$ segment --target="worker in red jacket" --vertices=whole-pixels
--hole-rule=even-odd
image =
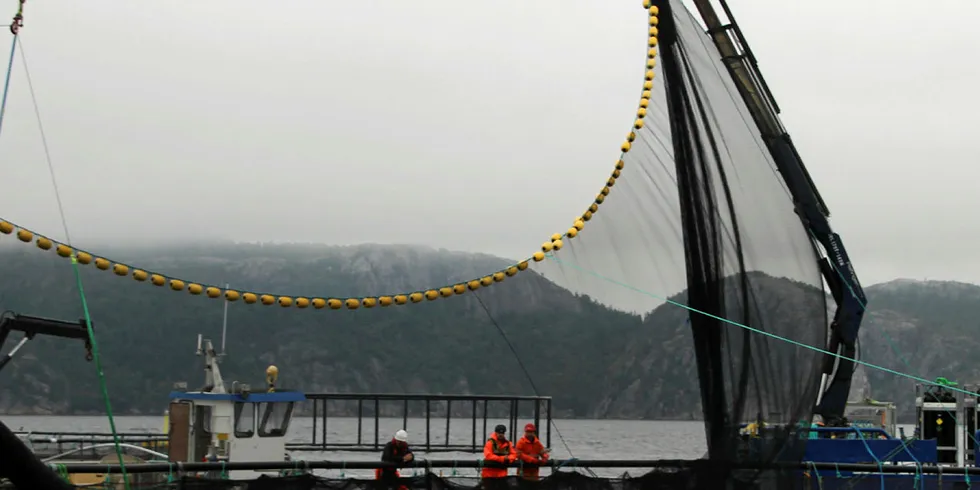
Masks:
[[[548,451],[537,436],[535,424],[529,423],[524,426],[524,436],[517,441],[516,446],[517,457],[523,462],[535,465],[540,465],[546,463],[549,459],[549,455]],[[517,470],[519,476],[527,480],[539,480],[539,466],[522,467]]]
[[[485,445],[484,450],[484,460],[500,463],[513,463],[516,459],[516,451],[511,443],[506,437],[506,427],[503,425],[497,425]],[[508,471],[506,468],[497,468],[483,467],[481,475],[485,483],[492,483],[486,479],[495,479],[506,478]]]

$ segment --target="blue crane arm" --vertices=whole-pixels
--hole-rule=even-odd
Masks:
[[[819,260],[821,271],[837,306],[831,326],[831,331],[826,349],[836,355],[826,357],[823,368],[824,375],[834,375],[820,398],[815,412],[829,422],[843,417],[852,379],[858,334],[867,302],[863,289],[839,235],[834,232],[829,221],[830,212],[810,176],[791,139],[778,118],[779,110],[759,70],[754,56],[732,15],[725,0],[718,0],[728,21],[723,23],[709,0],[693,0],[742,98],[756,123],[775,163],[793,198],[797,214],[814,241],[822,247],[825,257]]]
[[[797,205],[797,212],[804,226],[817,243],[821,245],[826,255],[819,263],[822,273],[837,307],[830,326],[831,330],[826,350],[838,355],[825,357],[823,374],[834,376],[822,395],[815,411],[830,424],[843,417],[851,385],[858,334],[867,302],[865,294],[841,238],[830,226],[828,214],[821,205],[818,192],[806,173],[805,167],[788,134],[784,133],[778,137],[769,139],[767,143]]]

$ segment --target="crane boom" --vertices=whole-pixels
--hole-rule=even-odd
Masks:
[[[828,387],[822,382],[815,412],[831,424],[843,417],[853,373],[857,339],[867,301],[853,266],[839,235],[834,232],[829,221],[830,212],[814,183],[791,139],[778,117],[780,111],[758,68],[757,62],[734,18],[725,0],[718,0],[727,22],[723,22],[709,0],[693,0],[713,42],[722,56],[722,60],[761,133],[770,153],[792,196],[803,225],[814,241],[822,246],[823,253],[819,259],[819,266],[837,305],[826,350],[838,354],[826,357],[823,368],[824,381],[832,376]]]

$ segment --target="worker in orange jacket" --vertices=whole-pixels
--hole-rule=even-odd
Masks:
[[[484,460],[500,463],[513,463],[516,459],[516,451],[511,442],[506,439],[506,427],[503,425],[497,425],[485,445],[484,450]],[[482,479],[505,478],[508,472],[508,468],[497,468],[483,467],[481,474]]]
[[[517,441],[516,446],[516,450],[517,456],[522,462],[534,465],[541,465],[549,460],[549,455],[547,450],[536,435],[537,432],[534,424],[529,423],[524,426],[524,436]],[[539,466],[522,467],[518,467],[517,474],[526,480],[531,480],[535,481],[539,480]]]

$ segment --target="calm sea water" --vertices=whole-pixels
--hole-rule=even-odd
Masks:
[[[702,457],[706,450],[703,424],[698,422],[638,421],[604,420],[554,420],[552,428],[552,445],[553,457],[563,459],[570,457],[582,459],[688,459]],[[3,416],[3,421],[13,430],[92,432],[109,432],[108,420],[104,417],[50,416]],[[481,457],[470,453],[426,453],[417,447],[425,441],[425,419],[409,418],[406,430],[418,456],[430,459],[448,459],[471,460]],[[162,430],[163,417],[123,416],[115,419],[118,432],[158,432]],[[331,417],[328,424],[328,441],[353,442],[357,440],[357,418]],[[372,452],[304,452],[293,453],[295,459],[346,461],[376,460],[381,454]],[[292,420],[288,434],[288,442],[312,442],[313,418],[297,418]],[[453,418],[450,428],[450,442],[467,444],[472,441],[470,420]],[[379,424],[379,439],[383,442],[389,440],[394,432],[403,427],[401,418],[382,418]],[[431,443],[435,445],[445,441],[445,420],[432,419]],[[364,441],[374,441],[373,419],[365,419],[361,436]],[[595,469],[595,473],[607,475],[623,473],[623,469],[602,471]],[[485,441],[480,420],[477,427],[479,444]],[[489,427],[506,421],[488,420]],[[359,475],[364,472],[346,471],[347,476]],[[462,474],[475,473],[475,470],[460,470]],[[339,471],[323,473],[338,477]],[[631,470],[630,474],[639,474],[645,470]]]

